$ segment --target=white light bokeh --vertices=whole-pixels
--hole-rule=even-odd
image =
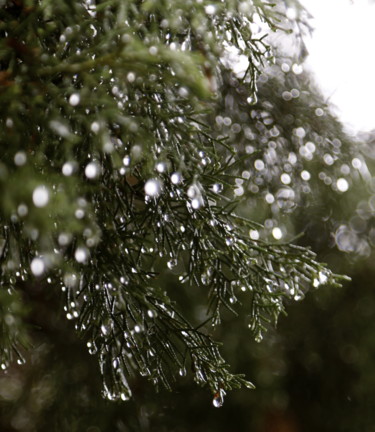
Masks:
[[[315,73],[316,79],[328,101],[337,107],[336,113],[350,132],[375,130],[375,119],[373,105],[375,97],[375,60],[372,52],[375,39],[375,3],[368,0],[300,0],[303,4],[314,17],[312,24],[315,29],[312,38],[306,38],[309,54],[307,61],[308,68]]]

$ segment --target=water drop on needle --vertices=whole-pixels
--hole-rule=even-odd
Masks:
[[[223,405],[224,401],[225,392],[223,389],[219,389],[214,395],[212,403],[215,408],[219,408]]]

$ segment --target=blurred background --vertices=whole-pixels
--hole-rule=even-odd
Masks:
[[[375,268],[373,264],[375,240],[375,184],[373,163],[375,135],[368,120],[359,122],[352,117],[351,134],[347,133],[330,109],[326,88],[321,95],[311,73],[313,57],[305,71],[298,61],[280,53],[274,65],[260,75],[258,101],[250,107],[235,74],[228,71],[222,84],[223,102],[212,120],[218,135],[227,135],[238,151],[246,156],[242,166],[235,168],[233,174],[242,176],[245,180],[237,183],[239,212],[264,224],[265,229],[248,233],[253,238],[265,237],[275,241],[289,240],[303,232],[297,243],[311,246],[321,260],[336,272],[349,275],[352,279],[341,288],[311,288],[303,300],[287,305],[288,316],[281,318],[277,329],[270,329],[261,343],[256,343],[244,325],[244,317],[237,318],[228,313],[214,336],[223,341],[222,352],[235,372],[245,374],[256,386],[256,390],[236,390],[227,395],[223,407],[219,409],[212,407],[212,395],[192,382],[189,372],[176,385],[175,392],[156,391],[144,377],[134,377],[134,400],[124,403],[109,402],[101,397],[102,386],[97,359],[88,353],[85,342],[74,333],[74,323],[65,319],[64,300],[42,283],[20,287],[30,307],[29,326],[34,349],[25,356],[25,364],[15,364],[0,376],[0,432],[63,431],[111,432],[152,431],[243,431],[256,432],[375,431]],[[199,316],[206,301],[206,294],[177,287],[178,280],[172,271],[160,278],[160,284],[175,292],[174,299]],[[352,102],[356,112],[374,110],[362,99]],[[354,70],[352,82],[358,89],[364,78]],[[276,142],[284,136],[282,156],[270,142]],[[367,79],[362,95],[373,88],[373,82]],[[347,58],[338,68],[344,70],[350,62]],[[362,34],[360,44],[370,43]],[[336,25],[336,17],[330,17],[331,26]],[[318,77],[322,76],[322,71],[316,68]],[[341,118],[347,122],[349,112]]]

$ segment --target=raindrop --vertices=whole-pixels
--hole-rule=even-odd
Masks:
[[[298,64],[293,64],[292,69],[293,73],[297,75],[301,74],[303,71],[303,66]]]
[[[289,174],[285,173],[283,173],[280,178],[280,179],[282,183],[287,185],[291,183],[291,178]]]
[[[102,324],[101,327],[101,333],[105,336],[107,336],[108,335],[110,331],[110,327],[107,325]]]
[[[192,199],[191,204],[192,208],[196,210],[200,208],[203,203],[203,201],[201,197],[197,198]]]
[[[26,163],[27,157],[25,152],[21,151],[20,151],[16,153],[14,157],[14,161],[15,165],[20,166],[24,165]]]
[[[128,82],[132,83],[133,82],[135,81],[136,77],[134,73],[133,72],[129,72],[127,75],[127,78]]]
[[[149,179],[145,184],[144,188],[146,195],[152,197],[158,197],[161,191],[161,184],[160,180],[153,178],[154,179]]]
[[[155,46],[151,46],[149,49],[149,53],[154,56],[158,53],[158,48]]]
[[[214,395],[212,403],[215,408],[219,408],[223,405],[224,401],[225,392],[223,389],[219,389]]]
[[[159,162],[158,164],[157,162],[156,169],[159,173],[163,173],[164,172],[166,168],[166,164],[163,162]]]
[[[100,128],[100,123],[96,121],[95,121],[91,124],[91,128],[90,126],[92,132],[97,133],[99,132]]]
[[[39,186],[34,189],[32,197],[34,205],[37,207],[41,208],[46,206],[49,200],[49,192],[47,188],[43,185]]]
[[[328,281],[328,277],[325,273],[320,271],[319,274],[319,282],[320,284],[324,284]]]
[[[282,230],[278,227],[274,227],[272,231],[272,233],[273,237],[277,240],[280,240],[281,239],[283,235]]]
[[[347,180],[343,178],[339,178],[336,183],[337,187],[340,192],[346,192],[349,188],[349,184]]]
[[[358,158],[353,158],[352,162],[352,166],[356,169],[360,169],[362,165],[362,163],[360,159]]]
[[[17,212],[20,217],[23,217],[27,215],[28,213],[28,208],[26,204],[20,204],[17,209]]]
[[[311,176],[309,172],[307,170],[303,170],[300,175],[301,175],[301,178],[306,181],[310,180]]]
[[[227,237],[225,240],[225,242],[227,246],[231,246],[233,244],[233,240],[234,241],[232,237]]]
[[[32,273],[36,276],[40,276],[44,273],[45,269],[45,264],[43,259],[41,258],[34,258],[31,263],[31,269]]]
[[[274,196],[272,195],[274,194],[268,193],[265,196],[265,201],[269,204],[273,204],[273,203],[275,200]]]
[[[68,127],[64,124],[57,120],[54,120],[50,121],[49,125],[52,130],[59,135],[66,138],[67,137],[70,135],[70,131]]]
[[[183,87],[181,87],[178,92],[179,94],[182,98],[186,98],[189,94],[189,92],[187,88]]]
[[[209,279],[207,274],[203,273],[201,276],[201,280],[203,285],[208,285],[209,283]]]
[[[285,211],[290,211],[295,205],[295,193],[292,189],[288,187],[284,187],[284,188],[279,189],[276,194],[276,198],[279,208]]]
[[[78,247],[75,252],[75,258],[77,262],[82,263],[86,262],[86,261],[88,257],[88,252],[87,248],[83,247]]]
[[[330,166],[331,165],[334,163],[334,159],[331,155],[327,153],[323,157],[325,163]]]
[[[175,267],[176,267],[177,263],[177,259],[172,259],[168,261],[167,264],[168,268],[171,269]]]
[[[130,398],[131,397],[127,394],[123,393],[122,392],[120,396],[123,401],[128,401]]]
[[[249,232],[249,235],[252,240],[258,240],[260,236],[258,230],[251,229]]]
[[[72,273],[68,273],[64,275],[64,284],[69,287],[72,288],[76,285],[77,281],[77,277],[76,274]]]
[[[212,187],[213,192],[218,193],[220,193],[223,189],[223,185],[220,183],[215,183]]]
[[[74,171],[74,167],[73,163],[69,162],[66,162],[62,167],[62,171],[63,175],[68,176],[72,175]]]
[[[250,105],[255,105],[258,101],[257,95],[254,93],[253,95],[248,97],[247,99],[247,103]]]
[[[60,246],[65,246],[69,244],[71,240],[71,235],[67,233],[60,233],[58,237],[58,242]]]
[[[206,14],[210,15],[214,15],[216,11],[216,6],[211,4],[212,5],[207,5],[205,6],[205,10]]]
[[[73,106],[77,106],[80,102],[80,95],[78,93],[74,93],[70,96],[69,101],[70,105]]]
[[[77,209],[75,212],[75,217],[78,219],[82,219],[85,215],[85,211],[82,209]]]
[[[97,163],[95,162],[91,162],[86,166],[85,170],[85,174],[87,178],[92,179],[96,178],[99,174],[100,169]]]
[[[130,165],[130,157],[131,156],[127,155],[123,158],[123,165],[127,167]]]
[[[173,174],[172,172],[171,178],[171,182],[176,185],[180,183],[181,181],[181,174],[178,172],[174,172]]]
[[[182,377],[186,376],[186,369],[187,368],[183,367],[179,369],[179,375]]]
[[[291,93],[292,92],[287,91],[284,91],[282,94],[282,98],[286,101],[290,101],[293,97]]]
[[[254,165],[255,169],[259,171],[262,171],[265,167],[265,165],[263,161],[259,159],[257,159],[256,161],[255,159]]]

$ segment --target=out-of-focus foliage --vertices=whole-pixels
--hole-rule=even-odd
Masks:
[[[257,430],[307,430],[323,407],[304,409],[297,380],[303,382],[304,365],[314,364],[326,332],[317,328],[310,345],[301,333],[309,331],[309,308],[320,313],[315,318],[322,327],[330,315],[324,308],[343,306],[338,325],[332,327],[333,358],[339,353],[344,372],[358,374],[362,360],[365,368],[370,363],[359,348],[354,361],[351,337],[340,339],[338,333],[345,323],[345,291],[328,291],[329,301],[312,300],[300,311],[292,309],[292,319],[283,321],[284,334],[271,333],[260,346],[251,341],[249,328],[259,342],[292,300],[301,300],[310,286],[337,285],[339,280],[306,246],[312,246],[334,271],[346,272],[348,261],[342,252],[356,252],[350,256],[370,256],[373,239],[373,183],[369,168],[369,147],[346,136],[306,73],[302,72],[303,42],[295,58],[268,47],[263,25],[303,30],[303,12],[297,3],[279,1],[274,8],[266,2],[173,2],[173,8],[163,2],[113,1],[101,2],[6,2],[0,14],[1,115],[0,216],[3,227],[1,250],[2,366],[0,427],[6,430],[75,430],[80,431],[203,430]],[[191,386],[190,379],[210,388],[219,407],[226,390],[250,384],[239,372],[254,377],[259,390],[250,395],[234,391],[224,413],[208,416],[207,393]],[[292,5],[299,11],[292,21],[284,16]],[[349,379],[343,387],[352,398],[357,397]],[[100,399],[101,375],[104,382],[104,395],[116,404]],[[233,58],[245,62],[249,69],[237,67]],[[299,347],[306,341],[307,348],[298,358]],[[154,386],[160,389],[160,398],[154,398]],[[359,305],[358,317],[367,317]],[[357,395],[366,394],[361,383]],[[164,393],[173,386],[177,394]],[[134,401],[122,404],[133,393]],[[220,354],[216,340],[223,341]],[[18,357],[23,367],[11,360]],[[224,358],[233,366],[233,375]]]

